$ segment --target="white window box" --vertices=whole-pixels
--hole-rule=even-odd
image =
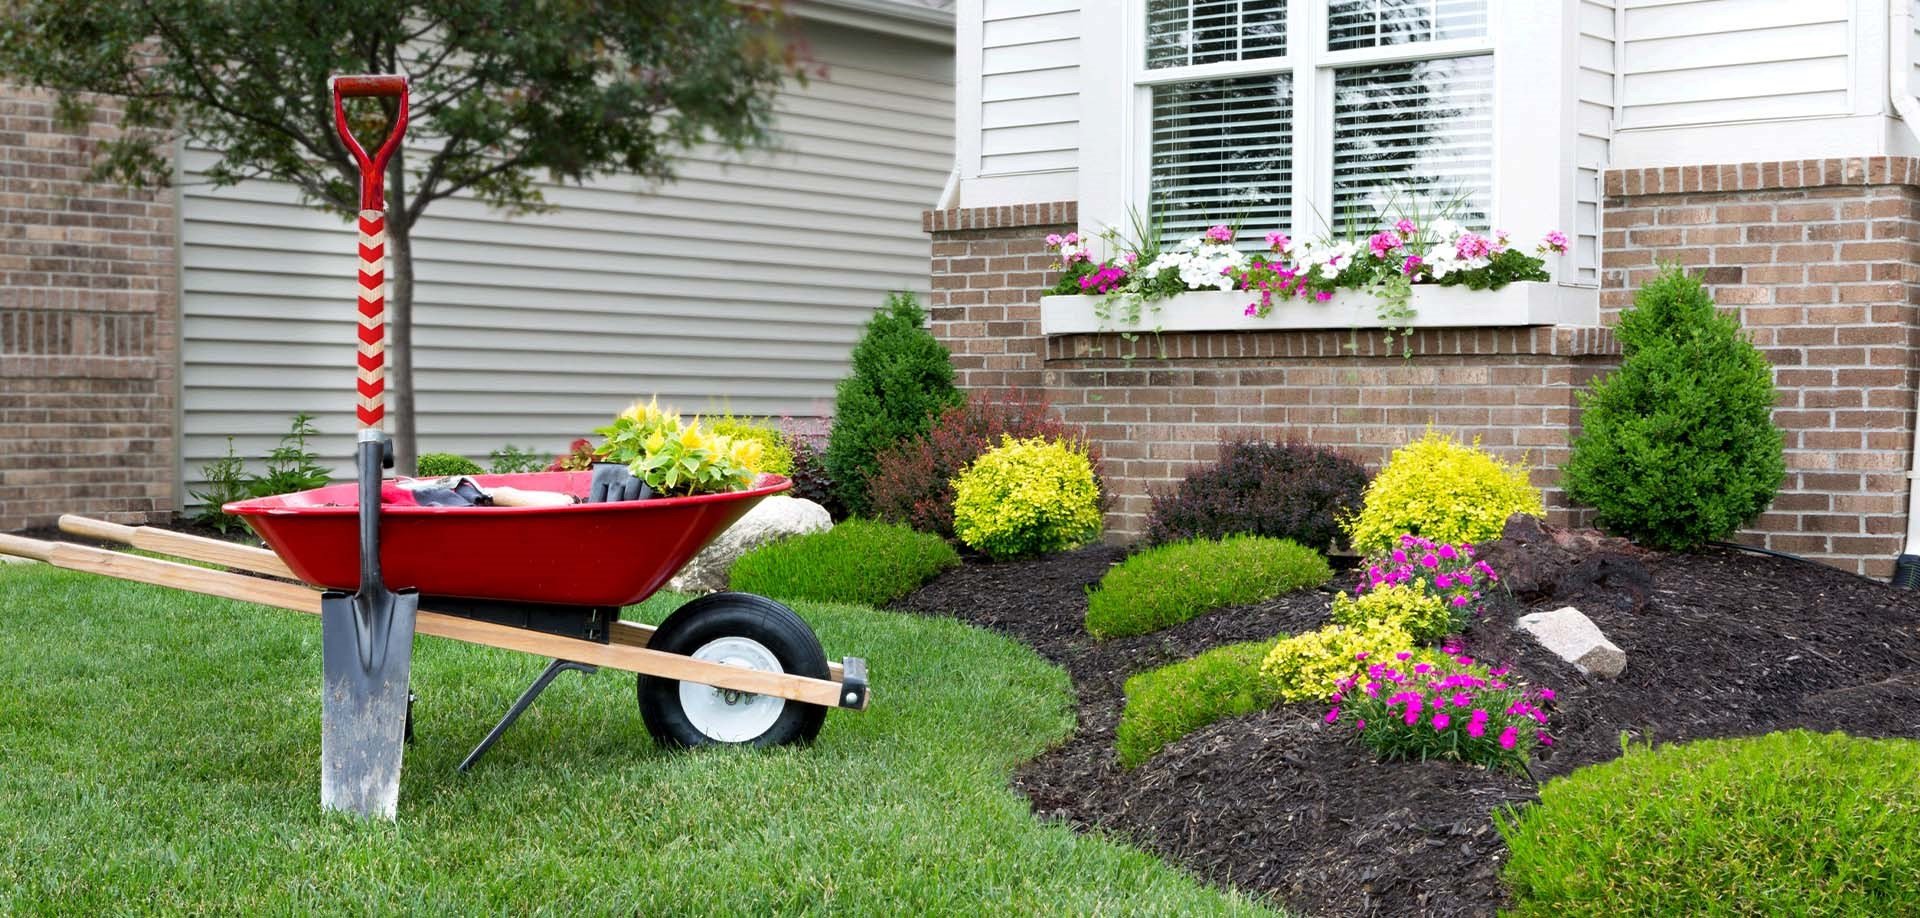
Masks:
[[[1244,310],[1255,294],[1241,291],[1200,291],[1184,293],[1142,304],[1137,322],[1127,321],[1132,306],[1118,299],[1112,305],[1108,321],[1101,318],[1096,309],[1102,297],[1085,295],[1045,296],[1041,302],[1041,326],[1046,335],[1110,332],[1193,332],[1316,329],[1382,328],[1376,297],[1360,291],[1340,291],[1328,302],[1277,299],[1267,317],[1247,316]],[[1552,325],[1592,326],[1598,324],[1597,289],[1546,282],[1517,282],[1496,290],[1474,290],[1457,286],[1416,285],[1412,290],[1413,328],[1471,328]]]

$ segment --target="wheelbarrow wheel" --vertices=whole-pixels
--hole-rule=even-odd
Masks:
[[[661,624],[648,646],[653,649],[731,665],[824,679],[830,675],[825,654],[809,626],[786,605],[754,594],[723,592],[700,597],[680,607]],[[646,727],[657,741],[668,746],[747,745],[766,747],[810,742],[824,725],[825,707],[643,674],[638,677],[638,703]]]

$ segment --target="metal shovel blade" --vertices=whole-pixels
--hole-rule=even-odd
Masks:
[[[321,608],[323,639],[323,698],[321,800],[323,808],[392,820],[396,814],[404,744],[412,647],[418,604],[417,592],[388,590],[380,578],[378,559],[378,516],[382,442],[363,440],[359,445],[362,585],[355,594],[323,593]]]

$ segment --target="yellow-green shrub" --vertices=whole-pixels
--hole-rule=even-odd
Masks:
[[[1403,629],[1385,622],[1368,622],[1351,625],[1331,625],[1282,640],[1273,647],[1262,664],[1262,674],[1270,682],[1281,699],[1288,702],[1323,701],[1335,692],[1335,682],[1345,677],[1363,672],[1369,660],[1377,661],[1396,653],[1413,649],[1416,640]]]
[[[755,471],[790,477],[793,466],[793,452],[783,433],[769,420],[736,417],[729,413],[707,421],[710,431],[736,441],[749,440],[762,444],[762,452]]]
[[[1504,462],[1479,448],[1477,438],[1471,446],[1429,429],[1424,436],[1394,451],[1387,464],[1367,488],[1360,513],[1346,521],[1352,547],[1363,554],[1392,550],[1401,534],[1412,533],[1434,541],[1457,544],[1486,541],[1500,536],[1507,518],[1516,512],[1537,516],[1545,514],[1541,491],[1530,484],[1526,470],[1521,464]]]
[[[1427,589],[1423,582],[1379,586],[1357,598],[1344,592],[1336,595],[1332,605],[1331,620],[1342,625],[1361,625],[1375,622],[1396,625],[1408,633],[1415,641],[1425,643],[1457,631],[1459,623],[1445,601]]]
[[[1084,448],[1069,442],[1041,438],[1017,439],[1003,436],[1001,445],[981,455],[955,479],[955,533],[965,544],[996,558],[1018,557],[1062,550],[1086,542],[1099,534],[1102,521],[1098,489],[1090,459]]]

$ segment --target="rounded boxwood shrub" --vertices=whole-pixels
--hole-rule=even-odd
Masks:
[[[1545,513],[1542,493],[1529,482],[1527,470],[1521,464],[1504,462],[1481,449],[1428,429],[1421,438],[1397,449],[1366,490],[1361,511],[1346,522],[1353,549],[1363,553],[1384,553],[1397,546],[1402,534],[1413,534],[1440,543],[1476,543],[1500,537],[1507,519],[1516,512],[1539,517]]]
[[[1126,703],[1116,733],[1117,754],[1123,766],[1132,768],[1148,760],[1167,744],[1219,720],[1265,709],[1280,700],[1270,681],[1260,675],[1260,665],[1275,643],[1275,639],[1225,645],[1209,650],[1190,659],[1134,675],[1125,682]]]
[[[1368,660],[1379,661],[1399,652],[1413,650],[1416,641],[1404,629],[1386,622],[1365,622],[1352,625],[1334,624],[1282,640],[1275,644],[1262,663],[1261,672],[1280,699],[1289,702],[1325,701],[1336,691],[1335,682],[1364,671]]]
[[[971,391],[965,404],[945,410],[926,433],[895,444],[876,455],[876,469],[867,486],[874,518],[910,525],[917,530],[953,537],[954,478],[968,465],[1007,436],[1021,439],[1037,437],[1086,443],[1079,430],[1054,416],[1044,398],[1030,397],[1018,391],[992,393]],[[1089,444],[1089,455],[1094,461],[1096,482],[1104,496],[1098,459]]]
[[[428,478],[461,475],[478,475],[483,473],[483,469],[476,462],[454,454],[440,452],[423,454],[417,457],[416,466],[418,476]]]
[[[1920,743],[1791,731],[1756,737],[1627,749],[1620,759],[1584,768],[1542,786],[1539,803],[1495,814],[1511,853],[1502,875],[1514,894],[1513,916],[1718,914],[1869,915],[1912,914],[1920,898]]]
[[[801,535],[772,542],[749,551],[736,560],[729,573],[730,589],[783,599],[883,605],[914,590],[939,573],[961,563],[954,549],[940,538],[895,525],[850,518],[827,531]]]
[[[1238,441],[1222,444],[1217,462],[1191,472],[1174,488],[1153,494],[1145,534],[1151,545],[1196,538],[1217,538],[1242,533],[1289,539],[1320,551],[1333,547],[1342,536],[1338,520],[1356,511],[1369,478],[1360,463],[1336,450],[1311,444]]]
[[[997,559],[1035,555],[1068,549],[1097,537],[1103,523],[1098,487],[1088,453],[1076,443],[1038,438],[1018,439],[1003,437],[1001,445],[981,455],[955,479],[955,532],[962,542]]]
[[[837,386],[834,422],[825,454],[825,464],[842,502],[853,515],[869,513],[868,482],[876,467],[876,454],[898,442],[927,432],[938,413],[962,402],[963,396],[955,386],[949,351],[923,326],[927,317],[911,293],[894,293],[868,323],[851,356],[852,371]]]
[[[1320,553],[1287,540],[1242,535],[1220,540],[1199,540],[1163,545],[1140,552],[1111,569],[1088,594],[1087,631],[1099,639],[1147,633],[1184,622],[1215,608],[1259,602],[1295,590],[1316,587],[1332,579],[1332,570]]]
[[[1641,288],[1632,307],[1623,313],[1617,333],[1625,352],[1621,367],[1580,395],[1582,433],[1573,442],[1563,479],[1569,498],[1594,508],[1601,527],[1659,549],[1686,550],[1732,534],[1772,502],[1785,473],[1782,434],[1770,421],[1775,392],[1770,365],[1742,333],[1737,318],[1719,314],[1701,281],[1676,268],[1664,272]]]

